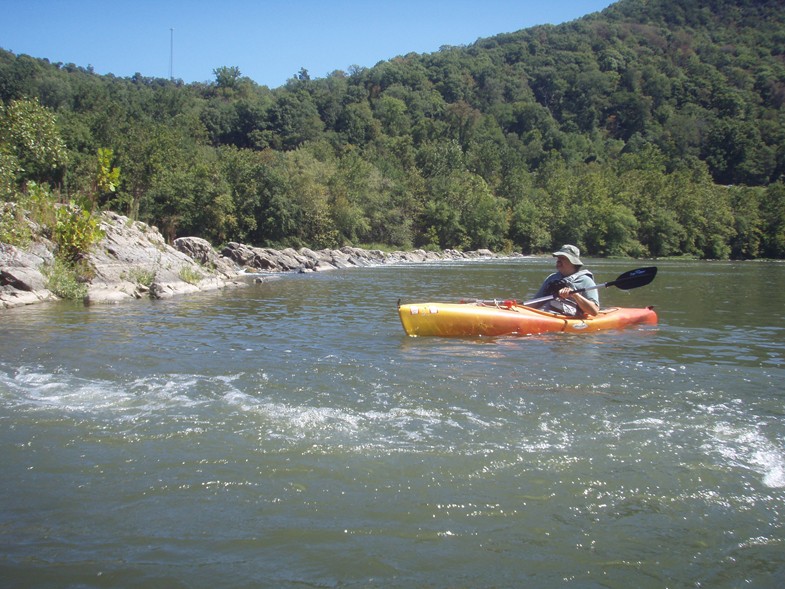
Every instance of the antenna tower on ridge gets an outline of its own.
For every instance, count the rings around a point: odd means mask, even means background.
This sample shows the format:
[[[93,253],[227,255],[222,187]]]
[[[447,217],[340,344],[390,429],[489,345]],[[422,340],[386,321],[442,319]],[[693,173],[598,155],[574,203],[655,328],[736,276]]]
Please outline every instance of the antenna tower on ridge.
[[[173,81],[173,33],[174,29],[170,27],[170,49],[169,72],[169,76],[171,81]]]

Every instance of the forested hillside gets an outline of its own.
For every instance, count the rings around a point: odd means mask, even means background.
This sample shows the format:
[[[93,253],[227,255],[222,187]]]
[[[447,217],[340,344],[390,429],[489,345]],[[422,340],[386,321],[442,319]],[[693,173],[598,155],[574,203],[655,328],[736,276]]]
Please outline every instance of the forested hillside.
[[[214,82],[191,84],[136,75],[131,78],[100,76],[73,64],[52,63],[0,50],[0,193],[6,202],[47,198],[76,201],[88,209],[111,209],[160,227],[168,239],[186,235],[203,237],[216,244],[234,241],[256,245],[325,247],[377,244],[399,247],[517,249],[527,253],[546,252],[566,242],[576,243],[593,255],[669,256],[686,254],[709,258],[785,258],[785,0],[621,0],[604,11],[560,26],[539,26],[432,53],[398,56],[369,68],[353,68],[313,80],[304,69],[276,90],[257,85],[234,66],[216,67]]]

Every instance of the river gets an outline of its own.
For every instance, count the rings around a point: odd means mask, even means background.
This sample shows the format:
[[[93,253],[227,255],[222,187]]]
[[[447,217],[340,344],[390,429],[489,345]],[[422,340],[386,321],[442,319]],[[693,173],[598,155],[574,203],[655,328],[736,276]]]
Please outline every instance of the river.
[[[288,276],[241,289],[109,306],[49,304],[0,311],[0,587],[157,588],[320,588],[783,587],[785,576],[785,263],[662,261],[653,284],[627,292],[610,287],[599,292],[604,305],[657,307],[660,325],[605,333],[485,339],[408,338],[396,316],[396,300],[416,301],[531,297],[553,265],[552,257],[377,267]],[[590,260],[599,283],[651,261]]]

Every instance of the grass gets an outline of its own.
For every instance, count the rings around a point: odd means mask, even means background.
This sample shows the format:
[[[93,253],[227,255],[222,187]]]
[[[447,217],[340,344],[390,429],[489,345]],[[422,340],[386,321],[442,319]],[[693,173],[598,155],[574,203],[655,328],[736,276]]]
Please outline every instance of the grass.
[[[199,283],[205,276],[199,271],[190,266],[185,266],[179,270],[179,275],[180,279],[190,284],[195,285]]]

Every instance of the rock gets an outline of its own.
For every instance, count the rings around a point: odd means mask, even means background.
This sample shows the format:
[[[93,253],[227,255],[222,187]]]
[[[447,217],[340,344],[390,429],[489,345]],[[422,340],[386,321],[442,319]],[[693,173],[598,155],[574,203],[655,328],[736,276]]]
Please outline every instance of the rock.
[[[271,256],[277,256],[279,263],[284,270],[297,270],[304,267],[306,265],[307,259],[292,248],[286,248],[286,249],[279,251],[267,249]]]
[[[202,280],[216,273],[212,270],[206,270],[190,256],[166,244],[160,232],[144,223],[136,222],[112,212],[103,212],[100,226],[106,236],[89,253],[86,258],[88,262],[95,270],[95,275],[88,287],[87,303],[116,302],[125,298],[138,298],[148,294],[154,298],[162,298],[178,294],[193,292],[197,290],[211,290],[219,286],[209,281],[201,285]]]
[[[399,263],[423,263],[433,261],[497,257],[490,250],[484,249],[467,253],[451,250],[440,252],[419,250],[389,253],[346,246],[339,249],[312,250],[308,248],[275,250],[230,242],[218,253],[207,240],[195,237],[178,237],[170,247],[156,228],[109,211],[101,213],[100,225],[105,237],[90,250],[85,259],[95,273],[88,285],[87,303],[112,303],[141,298],[167,298],[183,294],[249,284],[242,276],[248,273],[278,274],[288,272],[311,272]],[[0,309],[57,299],[48,289],[44,269],[54,262],[55,245],[40,235],[40,230],[34,223],[26,221],[38,236],[29,247],[23,249],[0,243]],[[255,278],[260,283],[268,278]]]
[[[182,237],[174,240],[173,245],[177,250],[187,255],[204,267],[210,268],[226,277],[232,277],[236,276],[239,269],[230,259],[218,254],[209,242],[201,238],[195,237]]]
[[[45,265],[51,263],[54,258],[50,250],[38,244],[34,244],[26,251],[11,245],[0,243],[0,307],[6,308],[30,304],[38,302],[57,299],[46,287],[47,280],[42,271]]]
[[[229,242],[222,251],[221,255],[231,260],[241,268],[250,268],[254,267],[251,262],[255,256],[251,248],[242,244],[234,242]]]
[[[173,245],[177,250],[189,256],[198,262],[204,264],[208,263],[215,257],[213,248],[208,241],[197,237],[182,237],[174,240]]]
[[[316,264],[319,262],[324,262],[329,261],[329,256],[322,251],[318,252],[304,247],[299,249],[298,253],[307,260],[311,260],[311,263]]]
[[[168,245],[158,230],[143,223],[135,222],[113,212],[102,212],[100,224],[105,236],[84,258],[93,271],[93,276],[87,286],[86,303],[111,303],[144,297],[165,298],[181,294],[245,284],[238,276],[238,269],[231,261],[221,257],[206,241],[195,238],[184,238],[180,245],[184,252]],[[52,243],[40,238],[24,250],[5,244],[0,244],[0,307],[8,308],[57,298],[46,287],[46,279],[41,269],[53,262],[55,247]]]

